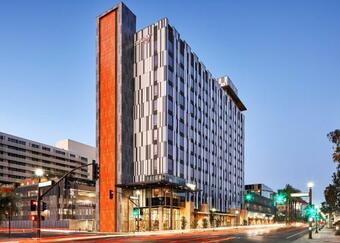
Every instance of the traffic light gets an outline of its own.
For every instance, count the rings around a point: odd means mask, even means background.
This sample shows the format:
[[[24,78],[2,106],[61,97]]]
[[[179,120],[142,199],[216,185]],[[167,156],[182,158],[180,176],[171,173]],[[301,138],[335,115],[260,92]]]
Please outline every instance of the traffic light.
[[[95,181],[99,179],[99,167],[98,162],[97,164],[94,160],[92,163],[92,179]]]
[[[38,218],[37,215],[31,215],[30,218],[31,221],[37,221]]]
[[[284,194],[280,193],[276,195],[275,194],[274,201],[278,204],[285,204],[285,203],[287,200],[286,196]]]
[[[109,199],[113,199],[114,198],[114,194],[113,190],[109,190]]]
[[[71,181],[66,177],[64,181],[64,188],[65,190],[70,189],[71,189]]]
[[[37,209],[37,200],[31,200],[30,203],[30,207],[31,211],[36,211]]]
[[[133,217],[138,218],[140,212],[138,211],[140,211],[139,208],[134,207],[133,210]]]
[[[246,202],[250,202],[254,200],[254,197],[252,193],[250,192],[248,192],[245,196],[245,200]]]
[[[42,211],[48,210],[47,209],[47,203],[46,202],[42,202]]]
[[[305,215],[309,218],[315,219],[317,215],[317,210],[314,205],[313,203],[312,205],[308,205],[305,209]]]

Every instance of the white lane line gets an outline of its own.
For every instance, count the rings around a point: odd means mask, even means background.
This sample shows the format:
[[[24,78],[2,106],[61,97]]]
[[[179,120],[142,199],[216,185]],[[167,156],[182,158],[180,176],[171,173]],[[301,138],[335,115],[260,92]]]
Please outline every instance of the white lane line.
[[[287,237],[285,238],[287,239],[291,238],[300,234],[305,233],[309,230],[307,229],[306,229],[302,231],[294,234]]]

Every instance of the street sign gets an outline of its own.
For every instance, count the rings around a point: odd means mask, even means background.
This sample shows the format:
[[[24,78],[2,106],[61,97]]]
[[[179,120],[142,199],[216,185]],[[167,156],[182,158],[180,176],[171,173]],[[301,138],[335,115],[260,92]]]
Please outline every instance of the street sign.
[[[51,186],[52,185],[52,181],[45,181],[47,182],[42,182],[38,184],[39,188],[42,187]]]
[[[291,193],[291,197],[307,197],[310,195],[307,193]]]

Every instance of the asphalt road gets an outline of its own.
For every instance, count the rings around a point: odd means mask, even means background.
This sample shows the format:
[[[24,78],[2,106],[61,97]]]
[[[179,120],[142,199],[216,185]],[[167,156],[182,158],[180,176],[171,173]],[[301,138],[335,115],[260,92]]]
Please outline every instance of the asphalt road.
[[[44,232],[43,237],[39,242],[56,242],[60,240],[64,242],[79,242],[96,243],[100,242],[107,243],[111,242],[143,243],[151,243],[155,242],[172,243],[178,242],[183,243],[193,243],[200,242],[215,243],[226,242],[230,243],[235,242],[242,243],[240,242],[251,243],[257,242],[274,243],[281,243],[292,242],[308,232],[307,228],[303,226],[299,227],[289,227],[271,228],[266,227],[256,228],[244,228],[210,231],[212,230],[205,231],[181,233],[171,233],[155,235],[123,236],[118,236],[96,239],[90,239],[90,237],[96,237],[96,234],[77,233],[65,234],[48,232]],[[32,238],[32,233],[26,232],[19,234],[17,233],[13,235],[19,242],[36,242]],[[6,236],[4,234],[0,234],[0,242],[3,241]],[[83,238],[80,241],[79,238]]]
[[[103,239],[89,240],[83,240],[79,242],[95,243],[100,242],[106,242],[104,243],[113,242],[141,243],[145,242],[150,243],[154,242],[173,243],[177,242],[184,243],[190,243],[201,242],[212,243],[229,242],[227,243],[236,242],[240,243],[243,242],[265,242],[269,243],[292,242],[302,236],[308,232],[306,227],[291,227],[287,228],[282,228],[273,230],[267,229],[249,229],[245,230],[243,229],[223,231],[213,231],[199,232],[189,233],[148,236],[122,237],[116,237]]]

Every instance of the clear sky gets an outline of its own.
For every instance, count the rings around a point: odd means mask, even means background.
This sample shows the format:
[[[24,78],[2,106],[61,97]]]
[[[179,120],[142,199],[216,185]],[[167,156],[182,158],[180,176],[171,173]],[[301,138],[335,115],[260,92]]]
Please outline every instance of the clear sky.
[[[124,1],[136,15],[138,29],[150,24],[163,17],[167,17],[202,60],[214,76],[229,75],[239,90],[239,95],[248,108],[246,115],[246,183],[262,182],[275,189],[282,187],[287,183],[304,190],[309,179],[315,181],[315,199],[323,201],[323,189],[330,181],[335,167],[331,159],[331,145],[325,136],[328,132],[340,126],[340,1],[193,1],[136,1]],[[2,0],[0,4],[0,131],[51,144],[60,139],[71,138],[95,146],[95,50],[96,16],[115,4],[116,0],[78,0],[32,1]]]

